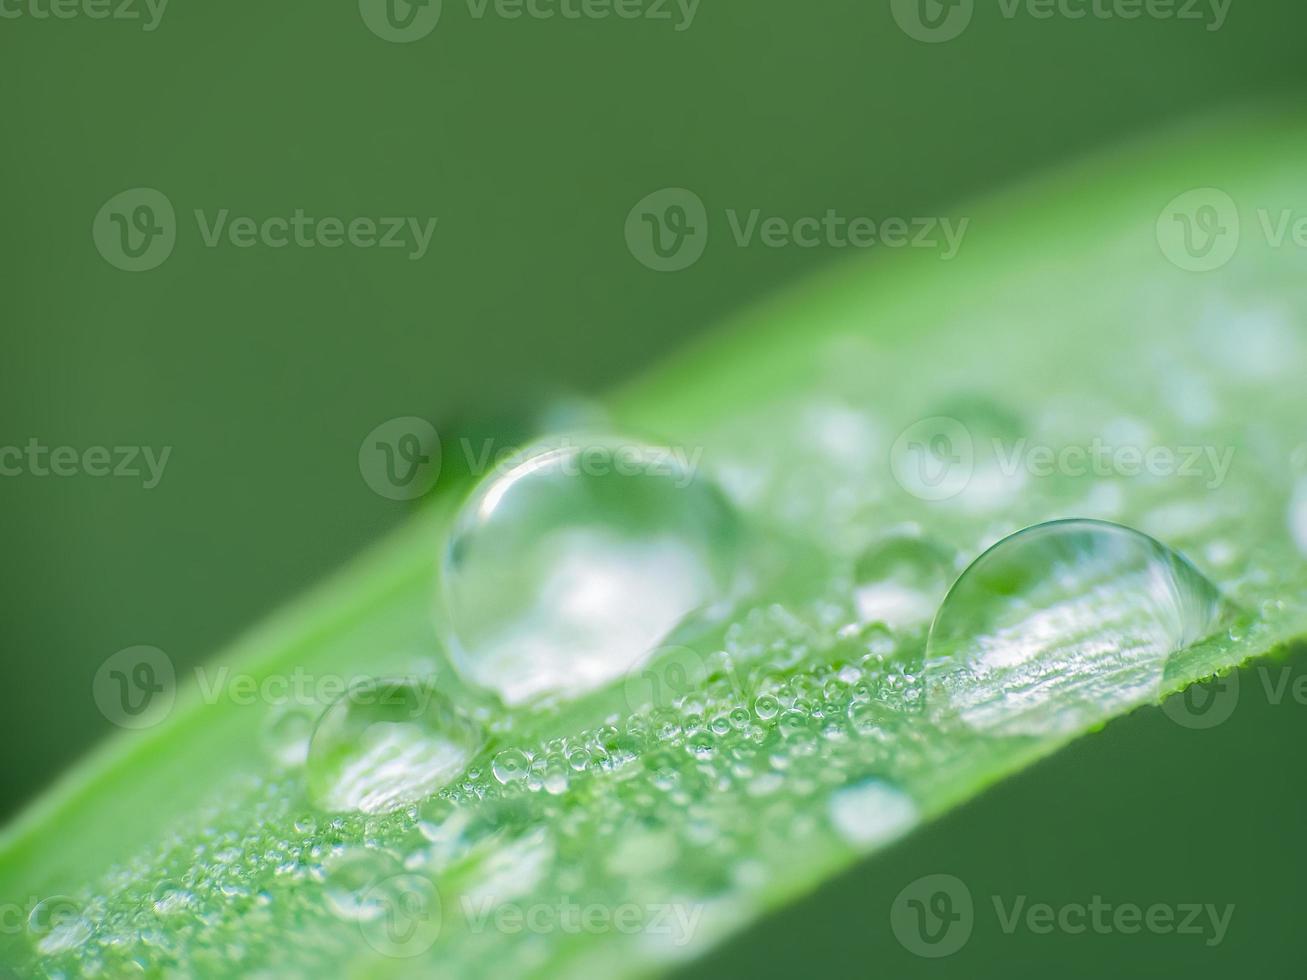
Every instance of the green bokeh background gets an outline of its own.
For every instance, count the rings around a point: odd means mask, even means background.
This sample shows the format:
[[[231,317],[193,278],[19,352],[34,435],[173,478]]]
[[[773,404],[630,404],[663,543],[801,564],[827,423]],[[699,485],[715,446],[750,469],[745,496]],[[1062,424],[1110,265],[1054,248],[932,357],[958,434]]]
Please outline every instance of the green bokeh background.
[[[561,393],[599,393],[739,308],[847,254],[827,248],[737,248],[719,224],[701,261],[685,272],[659,275],[634,261],[622,238],[627,211],[648,192],[671,185],[694,189],[710,207],[784,215],[954,215],[968,197],[1206,107],[1296,93],[1306,75],[1307,7],[1292,0],[1235,2],[1221,31],[1191,21],[1006,18],[985,2],[961,38],[932,46],[904,35],[885,2],[703,1],[688,31],[657,21],[472,18],[465,3],[448,0],[431,36],[403,46],[373,36],[354,3],[170,1],[157,31],[120,20],[0,18],[4,199],[0,445],[174,447],[162,483],[147,492],[136,479],[0,477],[8,574],[0,602],[7,684],[0,685],[0,733],[6,754],[0,808],[10,813],[110,728],[91,698],[93,672],[110,653],[137,643],[161,647],[182,671],[401,520],[411,506],[374,495],[357,469],[359,441],[381,421],[410,414],[430,419],[443,433],[521,431],[524,414]],[[394,251],[202,248],[191,211],[244,215],[439,216],[431,251],[417,263]],[[96,253],[89,227],[101,205],[120,190],[157,187],[176,205],[181,230],[172,258],[147,274],[119,272]]]

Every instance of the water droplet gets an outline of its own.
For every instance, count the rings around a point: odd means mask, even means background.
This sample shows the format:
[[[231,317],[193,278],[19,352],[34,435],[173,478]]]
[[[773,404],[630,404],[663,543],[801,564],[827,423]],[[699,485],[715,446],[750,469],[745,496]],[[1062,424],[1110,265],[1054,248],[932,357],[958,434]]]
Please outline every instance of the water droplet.
[[[304,764],[315,722],[321,711],[317,707],[298,703],[291,703],[273,710],[266,718],[262,732],[263,748],[270,758],[284,766],[298,766]]]
[[[183,913],[191,908],[195,900],[195,896],[177,882],[172,880],[163,880],[153,890],[151,896],[152,907],[155,913],[162,917],[172,917]]]
[[[760,720],[766,721],[775,717],[778,713],[780,709],[780,702],[773,694],[762,694],[757,697],[754,703],[754,710]]]
[[[1297,479],[1293,492],[1289,513],[1289,524],[1292,537],[1302,555],[1307,556],[1307,476]]]
[[[327,810],[379,813],[422,800],[447,783],[467,766],[485,741],[481,727],[427,681],[388,679],[363,682],[353,687],[325,711],[313,734],[307,764],[310,791],[317,804]]]
[[[895,630],[928,623],[947,589],[952,568],[953,554],[939,545],[912,532],[897,532],[879,539],[863,552],[855,565],[856,601],[859,614],[865,623],[880,622]]]
[[[608,873],[621,876],[632,876],[645,875],[666,869],[674,864],[679,854],[679,847],[675,836],[667,830],[654,830],[631,822],[616,829],[615,840],[604,861]]]
[[[503,750],[496,755],[492,763],[492,772],[496,780],[501,784],[506,785],[512,782],[524,780],[527,776],[530,766],[530,761],[524,752],[515,748],[509,748]]]
[[[869,850],[893,841],[915,826],[919,819],[918,809],[912,800],[896,788],[878,779],[871,779],[837,789],[829,798],[828,809],[832,825],[850,845]]]
[[[873,737],[883,738],[891,716],[890,710],[878,702],[870,700],[860,700],[852,703],[847,710],[847,716],[854,733],[863,738]]]
[[[29,914],[27,922],[28,932],[38,952],[43,955],[52,956],[81,946],[91,936],[93,929],[80,904],[69,896],[53,896],[37,903]]]
[[[705,731],[691,736],[686,742],[686,750],[696,758],[705,761],[712,758],[716,750],[716,741],[710,733]]]
[[[399,862],[390,855],[380,851],[356,848],[345,852],[333,860],[327,870],[323,893],[325,901],[333,914],[343,920],[357,922],[374,919],[387,910],[376,900],[374,886],[378,881],[399,872]]]
[[[1013,445],[1029,431],[1023,421],[1007,407],[980,394],[960,396],[938,406],[931,417],[920,420],[901,432],[890,457],[893,473],[902,488],[921,500],[940,502],[953,500],[970,511],[993,511],[1011,504],[1028,481],[1025,468],[1005,465]]]
[[[1069,734],[1154,696],[1170,655],[1214,633],[1226,609],[1217,590],[1185,558],[1137,530],[1097,521],[1067,520],[1035,526],[1008,536],[978,558],[954,584],[934,620],[927,646],[927,690],[930,707],[953,709],[972,727],[1003,734]]]
[[[441,590],[452,661],[466,679],[496,692],[509,705],[546,696],[571,698],[617,678],[641,662],[688,613],[721,600],[731,592],[739,564],[740,532],[733,510],[715,486],[697,474],[684,451],[604,440],[527,450],[519,463],[485,480],[465,505],[452,531],[442,566]]]

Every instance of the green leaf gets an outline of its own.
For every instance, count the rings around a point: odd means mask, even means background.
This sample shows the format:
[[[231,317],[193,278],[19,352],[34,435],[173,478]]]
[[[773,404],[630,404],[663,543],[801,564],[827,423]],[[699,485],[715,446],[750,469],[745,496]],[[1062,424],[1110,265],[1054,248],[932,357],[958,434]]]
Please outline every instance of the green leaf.
[[[111,740],[22,815],[0,842],[0,894],[35,910],[35,933],[5,932],[0,952],[16,969],[193,975],[605,975],[657,973],[701,956],[723,939],[988,787],[1118,716],[1307,635],[1307,479],[1300,391],[1307,299],[1303,249],[1277,236],[1297,192],[1307,131],[1301,118],[1270,111],[1222,119],[1108,156],[951,216],[969,222],[957,258],[917,247],[845,264],[802,290],[774,298],[610,399],[611,426],[692,451],[735,502],[755,538],[766,585],[722,622],[679,636],[705,673],[699,701],[629,727],[631,685],[618,683],[554,712],[516,710],[445,798],[382,815],[318,813],[307,798],[303,767],[277,761],[266,746],[279,709],[227,682],[423,675],[456,692],[433,626],[435,557],[465,488],[451,485],[404,530],[245,638],[182,689],[164,721]],[[886,530],[913,525],[954,570],[1018,528],[1060,518],[1101,518],[1139,529],[1184,555],[1222,594],[1219,628],[1160,662],[1104,675],[1101,662],[1064,657],[1021,727],[975,723],[949,697],[982,680],[956,680],[939,701],[919,613],[889,629],[865,620],[891,610],[874,597],[860,612],[854,579]],[[489,759],[506,746],[549,754],[584,749],[584,768],[563,767],[550,785],[494,780]],[[934,444],[948,461],[965,441],[960,483],[916,482],[904,463]],[[1020,589],[1026,571],[1006,568],[987,585],[993,595]],[[1007,721],[1006,687],[985,703]],[[654,659],[656,673],[684,653]]]

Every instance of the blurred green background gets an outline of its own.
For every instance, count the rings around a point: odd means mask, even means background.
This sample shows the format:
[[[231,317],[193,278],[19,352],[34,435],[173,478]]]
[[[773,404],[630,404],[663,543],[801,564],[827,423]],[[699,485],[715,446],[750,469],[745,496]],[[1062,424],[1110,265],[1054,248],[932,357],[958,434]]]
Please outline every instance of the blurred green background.
[[[622,237],[628,211],[646,194],[669,185],[693,189],[712,209],[879,217],[950,214],[973,194],[1215,105],[1297,93],[1307,71],[1301,48],[1307,8],[1292,0],[1234,3],[1220,31],[1201,21],[1006,18],[984,3],[959,38],[934,45],[899,29],[887,2],[702,1],[686,31],[669,21],[475,18],[466,3],[447,0],[435,30],[410,44],[387,43],[367,28],[357,3],[168,3],[155,31],[139,20],[35,17],[47,0],[4,0],[0,29],[4,148],[3,317],[9,354],[0,365],[4,405],[0,445],[173,447],[160,485],[146,491],[138,478],[0,476],[8,571],[0,609],[8,682],[0,688],[5,770],[0,806],[8,814],[111,727],[92,701],[93,672],[112,652],[138,643],[161,647],[184,669],[399,522],[411,505],[374,494],[358,471],[359,442],[392,416],[424,416],[443,433],[519,431],[524,412],[559,393],[600,393],[745,304],[847,254],[830,248],[737,248],[718,227],[702,260],[683,273],[657,274],[634,260]],[[203,247],[192,211],[239,216],[438,216],[430,252],[415,262],[402,250]],[[161,267],[135,275],[115,268],[96,251],[90,225],[103,204],[122,190],[145,186],[163,191],[178,211],[177,248]]]

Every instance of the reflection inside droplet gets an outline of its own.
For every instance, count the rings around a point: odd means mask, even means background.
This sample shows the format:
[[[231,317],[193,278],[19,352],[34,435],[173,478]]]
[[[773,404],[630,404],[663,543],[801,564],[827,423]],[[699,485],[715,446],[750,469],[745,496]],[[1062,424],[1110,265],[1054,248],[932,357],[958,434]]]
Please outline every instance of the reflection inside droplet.
[[[332,811],[384,812],[429,796],[464,769],[485,742],[480,726],[433,687],[433,682],[407,679],[386,679],[358,683],[323,713],[310,742],[307,764],[310,792],[319,806]]]
[[[1069,734],[1155,695],[1168,656],[1212,634],[1225,610],[1217,590],[1186,559],[1138,531],[1098,521],[1070,520],[1031,527],[1005,538],[975,561],[951,589],[934,620],[927,647],[927,697],[932,708],[955,711],[975,728],[1006,734]]]
[[[543,696],[572,697],[620,676],[646,656],[688,613],[725,597],[731,589],[738,563],[739,531],[734,513],[718,490],[696,472],[697,456],[679,448],[659,448],[605,439],[526,450],[518,462],[489,477],[466,504],[451,535],[442,567],[443,620],[453,662],[463,676],[513,705]]]

